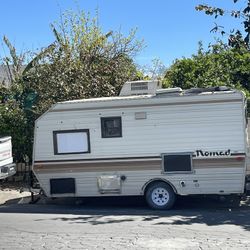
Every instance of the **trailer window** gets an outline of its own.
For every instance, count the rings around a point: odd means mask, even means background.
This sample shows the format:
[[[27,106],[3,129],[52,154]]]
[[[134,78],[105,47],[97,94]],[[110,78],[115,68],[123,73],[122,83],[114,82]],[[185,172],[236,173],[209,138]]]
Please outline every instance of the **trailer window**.
[[[90,153],[90,149],[89,130],[87,129],[81,130],[71,130],[53,131],[54,149],[54,154],[73,154]]]
[[[121,117],[102,117],[101,120],[101,124],[102,138],[109,138],[118,137],[122,137],[122,124]]]
[[[164,172],[188,172],[192,171],[192,154],[190,153],[178,153],[174,154],[163,154],[162,158],[163,164],[163,168]]]

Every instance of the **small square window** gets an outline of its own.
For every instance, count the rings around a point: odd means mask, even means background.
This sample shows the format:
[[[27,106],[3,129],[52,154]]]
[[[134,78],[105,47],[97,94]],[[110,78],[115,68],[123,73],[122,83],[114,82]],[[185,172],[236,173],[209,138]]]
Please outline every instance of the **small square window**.
[[[163,165],[163,170],[168,173],[171,172],[191,172],[192,170],[192,153],[178,153],[174,154],[164,154],[162,155]]]
[[[122,136],[122,126],[121,117],[102,117],[101,120],[101,126],[102,134],[102,138],[123,137]]]

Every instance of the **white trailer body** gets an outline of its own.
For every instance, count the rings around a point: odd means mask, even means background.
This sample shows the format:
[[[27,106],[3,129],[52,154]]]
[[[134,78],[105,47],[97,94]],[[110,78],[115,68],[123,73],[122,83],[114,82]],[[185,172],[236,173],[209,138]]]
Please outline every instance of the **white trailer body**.
[[[0,140],[0,179],[4,179],[10,176],[15,174],[16,172],[15,168],[15,164],[13,163],[12,150],[11,137],[9,136],[7,137],[1,137]]]
[[[182,91],[171,93],[160,91],[150,95],[125,96],[79,100],[57,103],[36,121],[33,158],[33,170],[45,194],[50,197],[75,196],[74,197],[120,195],[144,195],[152,183],[166,183],[177,195],[202,194],[243,194],[245,189],[247,142],[247,127],[245,115],[245,98],[242,92],[233,90],[195,93]],[[163,192],[161,186],[156,192]]]

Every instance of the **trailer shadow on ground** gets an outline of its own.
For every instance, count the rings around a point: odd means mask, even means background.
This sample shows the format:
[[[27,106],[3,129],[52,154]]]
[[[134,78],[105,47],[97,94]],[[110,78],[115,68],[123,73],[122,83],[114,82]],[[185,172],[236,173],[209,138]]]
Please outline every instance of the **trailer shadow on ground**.
[[[225,224],[230,225],[236,225],[250,231],[250,198],[238,205],[233,203],[228,200],[221,201],[212,197],[205,197],[199,196],[191,197],[179,197],[175,205],[172,210],[162,211],[150,210],[145,203],[143,197],[118,197],[114,198],[110,197],[82,199],[72,199],[41,200],[36,204],[14,204],[11,201],[7,204],[0,206],[0,213],[28,213],[53,214],[56,216],[48,220],[62,220],[68,223],[86,223],[94,225],[130,222],[138,220],[150,223],[150,226],[169,225],[190,225],[195,223],[213,226]],[[39,221],[48,219],[39,219]]]

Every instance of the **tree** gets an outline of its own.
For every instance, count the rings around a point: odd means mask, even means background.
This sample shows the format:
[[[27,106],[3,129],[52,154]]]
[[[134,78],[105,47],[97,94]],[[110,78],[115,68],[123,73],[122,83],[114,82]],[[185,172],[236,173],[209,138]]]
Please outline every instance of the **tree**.
[[[76,14],[72,12],[68,12],[62,16],[61,23],[52,25],[52,29],[54,33],[56,40],[39,59],[34,61],[31,68],[25,72],[25,81],[29,89],[37,93],[37,99],[36,112],[40,113],[44,111],[54,103],[60,101],[83,98],[117,95],[125,81],[137,78],[137,69],[133,61],[133,56],[142,48],[142,43],[135,39],[136,30],[132,30],[127,37],[123,36],[120,32],[111,31],[107,33],[102,32],[97,21],[97,17],[91,18],[83,12]]]
[[[236,19],[240,21],[241,25],[243,25],[243,34],[241,29],[226,31],[223,27],[216,24],[214,28],[210,32],[219,32],[223,35],[228,35],[228,44],[233,50],[227,50],[222,53],[225,54],[233,60],[229,65],[229,70],[233,70],[227,74],[229,82],[224,82],[227,84],[235,86],[233,87],[242,88],[246,92],[248,97],[250,91],[249,84],[250,76],[249,78],[250,67],[249,63],[250,59],[249,55],[250,49],[250,0],[245,0],[245,4],[243,9],[229,11],[224,9],[201,4],[195,7],[197,11],[204,11],[208,15],[214,16],[216,18],[219,16],[223,16],[227,14]],[[248,111],[250,114],[250,102],[248,98]],[[233,0],[234,4],[240,1],[238,0]],[[233,54],[236,57],[232,57]],[[228,60],[225,61],[228,63]]]
[[[216,7],[212,7],[207,5],[199,4],[201,5],[196,6],[196,10],[199,11],[203,11],[208,15],[214,16],[216,18],[219,16],[223,16],[226,14],[228,14],[235,18],[237,18],[243,26],[243,29],[245,34],[242,34],[242,31],[238,29],[237,30],[233,30],[229,32],[226,32],[223,27],[216,24],[216,25],[211,31],[215,32],[219,31],[223,35],[227,34],[228,36],[228,45],[234,48],[238,48],[243,47],[249,50],[250,50],[250,0],[246,0],[248,1],[245,1],[245,7],[241,10],[230,10],[230,11],[220,8]],[[240,0],[233,0],[234,4]]]
[[[62,15],[60,22],[51,25],[56,41],[36,54],[17,77],[13,77],[13,81],[10,89],[6,91],[3,85],[0,89],[0,95],[2,99],[0,127],[1,131],[14,137],[14,150],[17,156],[21,153],[23,159],[27,154],[31,161],[32,144],[34,120],[56,102],[75,99],[117,95],[125,81],[130,80],[137,79],[138,75],[138,71],[133,61],[133,56],[140,51],[143,43],[135,38],[136,30],[132,30],[128,36],[123,36],[120,32],[110,31],[106,33],[102,31],[98,23],[98,15],[93,18],[83,12],[76,13],[72,12],[67,12]],[[25,138],[21,141],[15,140],[15,132],[19,129],[23,128],[22,132]],[[14,47],[8,42],[7,47],[9,48],[12,59],[16,61],[17,56]],[[18,129],[14,121],[14,115],[17,111],[22,117],[20,120],[21,124]],[[13,112],[9,113],[4,112],[10,107]],[[25,145],[28,146],[24,151]]]
[[[183,58],[175,61],[171,67],[166,72],[164,80],[167,85],[178,87],[185,89],[196,87],[227,86],[244,90],[248,96],[250,92],[250,52],[244,48],[238,49],[229,47],[221,42],[218,43],[209,47],[207,51],[204,51],[201,42],[199,46],[198,52],[190,58]]]
[[[28,125],[28,121],[23,110],[19,107],[12,101],[4,105],[0,105],[0,127],[1,135],[12,135],[13,155],[16,161],[25,161],[27,156],[27,155],[31,155],[31,149],[30,144],[29,146],[30,141],[27,135],[28,131],[27,129]]]
[[[17,79],[21,76],[24,66],[23,66],[27,56],[27,53],[23,53],[17,54],[15,47],[14,47],[6,36],[4,36],[3,39],[4,43],[7,47],[9,51],[9,56],[5,56],[4,58],[0,58],[0,63],[5,66],[6,71],[8,80],[11,84],[14,84]],[[0,82],[1,85],[6,83],[4,83],[4,82]]]
[[[9,55],[1,59],[1,64],[5,66],[5,70],[7,70],[7,74],[9,85],[8,87],[4,82],[0,83],[0,136],[5,135],[12,135],[13,155],[15,160],[19,162],[27,160],[27,156],[31,156],[32,152],[32,136],[30,136],[33,132],[29,129],[32,123],[29,122],[29,116],[27,115],[27,111],[24,107],[24,92],[25,86],[22,80],[22,76],[25,66],[24,66],[29,54],[29,52],[22,53],[18,54],[15,48],[11,43],[5,35],[3,38],[4,43],[9,51]]]
[[[166,68],[162,61],[158,58],[153,58],[155,59],[152,59],[150,64],[148,65],[144,65],[141,67],[140,68],[140,74],[141,72],[139,79],[142,80],[148,80],[150,79],[162,81],[163,80],[166,69]]]

